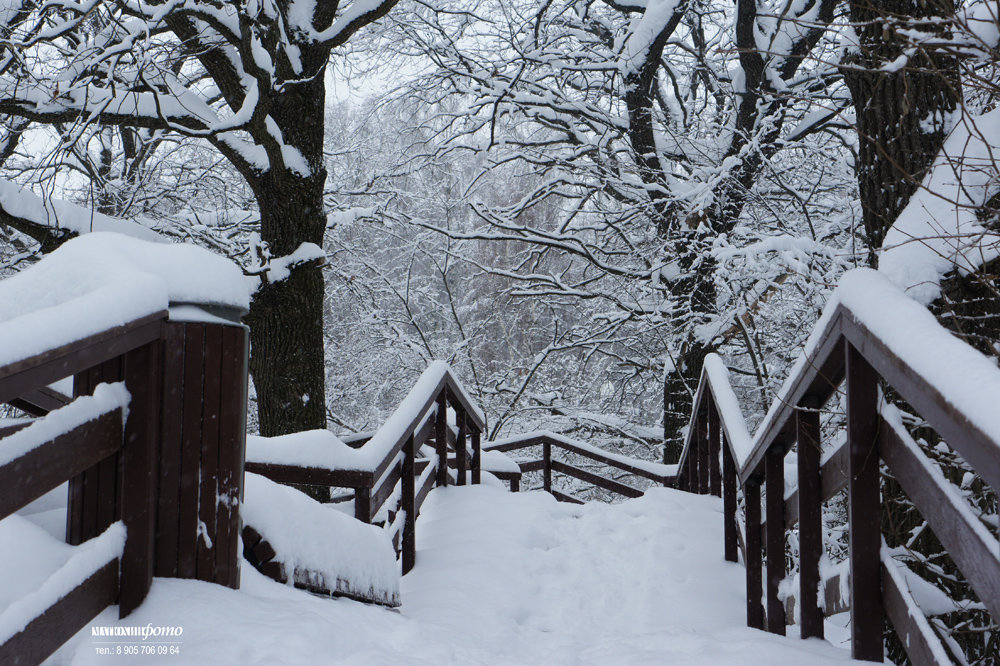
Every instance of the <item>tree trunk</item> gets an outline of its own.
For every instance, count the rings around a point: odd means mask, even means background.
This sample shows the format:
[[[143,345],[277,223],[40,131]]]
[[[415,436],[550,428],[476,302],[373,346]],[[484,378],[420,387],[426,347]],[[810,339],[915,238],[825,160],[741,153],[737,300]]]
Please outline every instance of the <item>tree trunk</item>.
[[[949,114],[957,108],[960,92],[956,62],[942,54],[919,50],[907,59],[903,67],[888,66],[901,57],[909,43],[896,30],[926,19],[954,17],[953,0],[851,0],[850,18],[858,33],[861,47],[850,57],[845,57],[844,76],[852,95],[857,118],[859,141],[857,172],[870,265],[876,265],[876,251],[880,248],[886,233],[906,205],[940,149],[950,124]]]
[[[256,390],[260,435],[271,436],[326,427],[325,372],[325,351],[323,327],[324,282],[320,266],[305,264],[292,270],[288,279],[263,284],[253,299],[248,317],[251,343],[250,368]],[[316,61],[309,70],[319,72],[310,81],[288,87],[284,94],[274,99],[271,112],[286,146],[298,150],[309,173],[303,173],[303,164],[289,161],[290,149],[270,157],[272,168],[252,183],[261,214],[261,239],[268,244],[272,257],[291,255],[302,243],[314,243],[322,248],[326,219],[323,194],[327,174],[323,162],[325,103],[324,71],[326,52],[313,55]]]

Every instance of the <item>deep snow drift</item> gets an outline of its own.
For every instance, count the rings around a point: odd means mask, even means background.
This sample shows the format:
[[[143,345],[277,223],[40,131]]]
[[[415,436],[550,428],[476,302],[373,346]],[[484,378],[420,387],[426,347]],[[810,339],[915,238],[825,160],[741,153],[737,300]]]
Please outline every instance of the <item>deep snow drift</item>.
[[[181,625],[180,657],[151,657],[157,663],[238,664],[294,664],[317,663],[386,664],[441,663],[466,664],[636,664],[819,664],[848,660],[848,652],[818,640],[800,641],[793,626],[786,639],[745,628],[744,569],[722,561],[721,500],[658,488],[641,498],[618,505],[567,506],[540,492],[512,494],[493,487],[477,486],[432,491],[418,524],[418,559],[416,569],[403,579],[401,613],[346,600],[322,599],[263,578],[249,566],[243,566],[241,591],[194,581],[156,579],[147,601],[123,625]],[[115,658],[97,655],[88,626],[51,658],[54,663],[106,664]],[[94,625],[118,624],[116,607],[95,618]],[[133,656],[127,663],[143,663]]]

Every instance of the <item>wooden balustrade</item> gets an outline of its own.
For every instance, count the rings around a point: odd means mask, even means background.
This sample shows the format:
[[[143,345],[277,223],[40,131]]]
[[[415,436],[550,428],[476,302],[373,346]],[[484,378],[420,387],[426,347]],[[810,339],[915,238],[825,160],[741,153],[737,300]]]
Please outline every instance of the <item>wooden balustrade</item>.
[[[944,652],[924,617],[912,617],[913,600],[889,567],[899,566],[885,556],[880,529],[880,461],[886,464],[994,618],[1000,620],[1000,552],[995,535],[991,535],[904,430],[886,419],[894,408],[879,405],[879,383],[895,389],[993,488],[1000,488],[1000,443],[986,434],[901,355],[884,342],[847,306],[840,303],[813,340],[810,354],[797,366],[751,443],[726,377],[711,367],[718,367],[717,359],[707,361],[694,402],[692,422],[678,467],[677,486],[690,492],[720,494],[724,497],[724,558],[734,562],[741,550],[746,568],[748,626],[785,633],[785,604],[779,599],[778,588],[785,576],[785,531],[798,525],[800,588],[795,596],[802,638],[823,637],[823,601],[830,613],[850,608],[853,657],[878,662],[883,658],[882,617],[888,617],[914,663],[932,663]],[[823,556],[822,504],[846,488],[848,499],[850,599],[839,598],[839,578],[827,583],[825,599],[820,599],[819,559]],[[820,410],[839,389],[847,394],[847,441],[822,460]],[[794,444],[797,449],[797,489],[785,497],[784,457]],[[737,518],[737,486],[742,487],[745,507],[742,531]],[[761,488],[765,490],[764,517],[761,513]],[[720,401],[730,406],[719,410]]]

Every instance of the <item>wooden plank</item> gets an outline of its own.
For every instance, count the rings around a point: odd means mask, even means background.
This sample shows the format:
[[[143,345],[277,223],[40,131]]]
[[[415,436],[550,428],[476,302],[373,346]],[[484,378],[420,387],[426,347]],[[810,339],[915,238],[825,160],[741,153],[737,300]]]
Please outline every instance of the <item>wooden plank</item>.
[[[199,523],[199,492],[203,391],[203,374],[200,359],[204,356],[205,325],[197,323],[185,323],[184,328],[185,359],[184,372],[182,430],[182,449],[178,533],[178,576],[182,578],[197,578],[197,547]]]
[[[543,469],[543,489],[547,492],[551,492],[552,486],[552,476],[553,464],[551,450],[551,443],[547,441],[543,443]]]
[[[824,638],[823,613],[818,602],[818,587],[820,582],[819,563],[824,551],[822,525],[822,508],[820,467],[821,443],[819,404],[817,399],[809,397],[803,401],[797,414],[797,459],[799,532],[799,564],[800,586],[799,594],[801,638]]]
[[[456,418],[458,426],[458,430],[457,439],[455,447],[457,470],[457,485],[466,485],[468,464],[467,457],[467,446],[468,430],[466,414],[464,410],[456,410]]]
[[[701,411],[698,415],[695,426],[697,430],[697,447],[695,451],[698,467],[697,486],[699,494],[708,494],[710,489],[709,474],[709,453],[710,452],[708,422],[707,413]]]
[[[415,499],[415,516],[419,517],[420,511],[423,503],[430,491],[435,486],[436,476],[432,474],[427,477],[422,485],[417,489]]]
[[[849,448],[844,441],[831,456],[820,466],[820,501],[825,502],[844,489],[847,485],[848,474],[847,469],[849,455]],[[786,497],[785,514],[786,528],[792,528],[799,520],[799,508],[798,489]]]
[[[122,441],[122,413],[115,410],[86,423],[71,431],[63,434],[0,467],[0,519],[4,518],[70,479],[121,449]]]
[[[186,363],[200,365],[203,373],[203,396],[200,452],[199,529],[204,530],[204,535],[197,539],[197,555],[196,573],[198,580],[211,581],[216,580],[216,563],[217,547],[216,540],[217,516],[219,423],[221,400],[221,378],[219,374],[221,361],[222,335],[221,327],[216,325],[205,325],[204,357],[200,358],[187,355]]]
[[[401,469],[402,461],[389,469],[386,475],[377,489],[373,492],[371,501],[374,512],[377,513],[389,498],[395,489],[396,484],[400,481],[402,474]]]
[[[1000,618],[1000,555],[997,551],[997,539],[990,534],[988,542],[979,536],[983,529],[977,530],[973,523],[977,518],[970,512],[964,516],[954,507],[952,498],[938,485],[926,466],[934,464],[925,458],[921,461],[918,453],[905,445],[892,427],[879,417],[879,442],[882,456],[907,495],[927,522],[948,553],[994,618]],[[964,498],[954,498],[964,503]]]
[[[415,526],[417,511],[415,483],[415,440],[411,436],[404,445],[403,452],[404,456],[401,466],[401,475],[402,479],[400,508],[405,514],[402,538],[402,571],[403,575],[412,570],[415,565],[416,554],[415,541]]]
[[[238,549],[237,538],[239,527],[238,503],[241,493],[242,467],[239,457],[243,449],[245,403],[243,384],[244,349],[245,329],[239,326],[222,326],[222,349],[220,361],[221,392],[220,401],[218,463],[219,475],[219,494],[216,537],[217,547],[216,559],[217,571],[215,582],[233,587],[237,584]]]
[[[42,416],[69,403],[72,398],[48,386],[44,386],[7,402],[13,407],[34,416]]]
[[[436,430],[435,438],[436,444],[436,449],[439,459],[439,463],[437,469],[437,486],[447,486],[448,481],[447,462],[447,411],[446,392],[442,390],[437,397]]]
[[[766,606],[767,631],[785,636],[785,622],[784,605],[779,596],[779,587],[785,576],[786,571],[785,562],[784,505],[784,447],[778,443],[765,458],[766,507],[767,523],[765,531],[766,551]]]
[[[523,462],[518,463],[522,474],[525,473],[544,470],[546,465],[543,459]],[[492,473],[497,474],[497,471]]]
[[[549,439],[539,436],[534,436],[523,439],[519,439],[500,444],[491,443],[484,445],[483,450],[488,451],[508,452],[541,445],[544,439]]]
[[[750,628],[764,629],[764,610],[761,602],[762,594],[762,549],[760,524],[761,520],[761,509],[760,486],[755,480],[749,480],[744,485],[745,509],[746,551],[745,555],[746,573],[747,623]]]
[[[354,502],[355,518],[360,521],[366,523],[371,523],[373,518],[373,506],[371,488],[367,486],[355,488],[355,498]]]
[[[163,354],[163,395],[159,461],[159,488],[157,506],[157,526],[155,575],[162,577],[178,577],[179,510],[181,493],[182,439],[184,363],[184,325],[176,322],[169,322],[164,325]]]
[[[369,471],[349,470],[333,470],[247,461],[245,465],[245,471],[261,475],[279,483],[293,483],[307,485],[318,485],[351,488],[355,487],[372,486],[374,481],[373,473]]]
[[[151,585],[154,568],[158,440],[161,428],[162,346],[158,340],[126,354],[124,371],[126,387],[131,395],[129,414],[124,433],[121,517],[128,531],[121,562],[121,589],[119,601],[119,617],[125,618],[142,603]]]
[[[0,367],[0,403],[8,402],[69,376],[100,364],[159,338],[162,322],[168,314],[164,311],[141,318],[129,323],[20,361]]]
[[[241,365],[239,375],[234,381],[238,381],[240,394],[239,403],[239,424],[237,432],[237,439],[234,443],[234,468],[233,466],[235,499],[241,507],[244,499],[244,467],[246,447],[247,419],[247,413],[249,392],[249,352],[250,348],[249,327],[242,327],[241,345],[239,352]],[[241,522],[238,509],[234,518],[235,529],[231,535],[231,552],[237,553],[236,558],[238,559],[240,537],[238,532]],[[231,572],[229,586],[237,590],[240,585],[240,569],[238,561]]]
[[[558,491],[559,490],[552,490],[551,493],[557,500],[561,502],[570,503],[580,505],[586,504],[584,501],[572,495]]]
[[[878,398],[877,375],[863,355],[850,343],[844,342],[847,373],[847,440],[849,448],[849,537],[852,655],[856,660],[883,661],[882,625],[883,621],[880,551],[881,547],[880,521],[881,517],[877,402]]]
[[[726,561],[738,562],[737,524],[736,520],[737,502],[737,488],[735,464],[731,451],[725,440],[727,436],[723,433],[722,457],[723,461],[723,497],[724,531],[724,556]]]
[[[118,595],[118,559],[108,563],[33,620],[22,630],[0,646],[0,663],[11,666],[40,664],[103,610],[116,602]]]
[[[553,471],[559,472],[587,482],[610,491],[632,498],[642,497],[643,493],[642,491],[617,481],[605,478],[593,473],[562,462],[557,460],[553,460],[551,465]]]
[[[720,468],[720,420],[718,412],[710,393],[706,396],[709,401],[708,410],[708,457],[709,493],[720,498],[722,482]]]
[[[472,482],[475,486],[481,484],[482,455],[481,440],[481,431],[473,427],[471,435],[473,453],[472,460]]]
[[[952,662],[937,636],[923,615],[914,616],[910,614],[910,607],[918,607],[910,595],[908,590],[900,589],[888,566],[897,567],[904,566],[891,561],[882,562],[883,600],[886,613],[911,663],[921,665],[936,664],[940,666],[950,666]]]

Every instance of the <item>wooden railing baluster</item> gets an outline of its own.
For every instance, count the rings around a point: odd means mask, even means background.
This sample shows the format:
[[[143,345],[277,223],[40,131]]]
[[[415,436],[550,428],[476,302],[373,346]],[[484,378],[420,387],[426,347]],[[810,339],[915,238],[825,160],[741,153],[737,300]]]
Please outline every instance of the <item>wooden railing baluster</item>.
[[[439,487],[445,487],[448,485],[447,444],[447,400],[446,389],[442,388],[437,400],[436,429],[435,433],[436,443],[436,450],[439,457],[436,482]]]
[[[784,447],[779,444],[771,448],[765,458],[766,510],[766,523],[765,527],[767,578],[767,631],[785,636],[785,613],[784,604],[779,597],[779,587],[785,575],[784,498]]]
[[[710,394],[706,398],[708,402],[708,457],[709,493],[721,498],[720,447],[720,419],[716,406]]]
[[[754,480],[748,480],[744,485],[745,510],[746,550],[745,558],[747,589],[747,622],[749,627],[760,629],[764,628],[764,610],[761,602],[762,596],[762,563],[761,524],[761,508],[760,483]]]
[[[820,469],[821,443],[820,436],[819,401],[813,396],[808,396],[799,403],[801,408],[797,413],[797,455],[799,534],[799,565],[800,587],[798,603],[800,611],[800,638],[824,637],[823,613],[818,603],[819,563],[823,553],[821,484]]]
[[[472,462],[472,484],[477,485],[481,484],[481,469],[482,461],[481,438],[481,432],[474,426],[471,430],[471,438],[473,451]]]
[[[724,434],[722,435],[723,481],[724,545],[724,556],[727,561],[738,562],[737,517],[736,519],[737,503],[736,472],[733,457]]]
[[[404,575],[414,568],[416,556],[415,539],[416,507],[415,496],[415,445],[414,438],[411,434],[404,445],[401,480],[401,508],[405,513],[405,519],[402,538],[402,571]]]
[[[710,489],[709,474],[709,432],[708,425],[707,410],[699,412],[696,424],[697,441],[696,457],[698,466],[697,485],[699,494],[708,494]]]
[[[543,443],[543,489],[547,492],[551,492],[552,488],[552,469],[551,444],[547,441]]]
[[[849,471],[848,488],[849,510],[849,555],[851,571],[850,585],[852,655],[856,660],[883,661],[882,629],[883,613],[881,594],[881,559],[879,450],[878,445],[878,390],[877,375],[871,365],[853,345],[845,341],[847,400],[847,439],[849,450]]]
[[[467,480],[467,452],[466,443],[468,432],[465,411],[456,404],[455,407],[458,432],[455,446],[457,473],[456,477],[457,485],[464,486]]]

